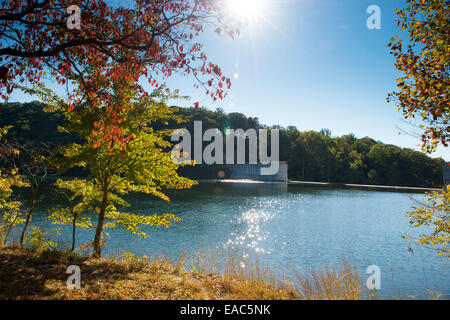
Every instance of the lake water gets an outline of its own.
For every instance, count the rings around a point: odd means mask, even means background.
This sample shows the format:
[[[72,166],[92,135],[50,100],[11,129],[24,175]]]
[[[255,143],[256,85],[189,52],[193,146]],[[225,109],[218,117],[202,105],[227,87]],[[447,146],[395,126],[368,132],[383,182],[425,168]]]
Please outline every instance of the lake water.
[[[381,267],[381,288],[379,295],[384,298],[392,298],[394,294],[403,298],[410,296],[428,298],[417,294],[426,293],[426,289],[438,290],[450,297],[450,284],[449,263],[427,248],[413,246],[414,253],[408,252],[408,246],[400,236],[412,231],[404,214],[414,205],[411,197],[419,200],[424,198],[424,194],[383,191],[370,191],[362,189],[345,189],[272,183],[240,183],[204,181],[190,190],[171,193],[172,203],[165,203],[143,195],[135,195],[127,199],[132,205],[130,211],[138,214],[173,213],[183,220],[169,227],[145,227],[150,237],[146,239],[139,238],[123,230],[109,230],[111,236],[104,249],[104,254],[116,255],[127,252],[139,255],[163,255],[175,258],[182,252],[188,254],[203,251],[231,248],[245,255],[257,254],[260,260],[277,270],[281,267],[291,272],[303,273],[308,269],[334,264],[344,258],[356,266],[362,277],[366,278],[366,268],[372,264]],[[54,201],[49,198],[38,206],[38,213],[33,217],[33,222],[49,228],[43,214]],[[78,230],[78,245],[93,241],[93,231]],[[63,235],[67,246],[70,242],[70,229],[63,229]]]

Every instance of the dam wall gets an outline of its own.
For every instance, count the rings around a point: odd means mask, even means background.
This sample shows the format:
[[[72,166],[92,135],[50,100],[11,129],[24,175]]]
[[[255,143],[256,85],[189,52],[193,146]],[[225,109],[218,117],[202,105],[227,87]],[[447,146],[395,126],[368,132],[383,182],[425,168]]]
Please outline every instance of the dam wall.
[[[443,183],[445,189],[449,184],[450,186],[450,162],[448,162],[443,165]]]
[[[288,169],[287,162],[282,161],[278,162],[279,168],[278,172],[274,175],[261,175],[261,168],[269,168],[271,165],[257,164],[235,164],[226,166],[229,173],[229,179],[248,179],[262,181],[275,181],[288,182]]]

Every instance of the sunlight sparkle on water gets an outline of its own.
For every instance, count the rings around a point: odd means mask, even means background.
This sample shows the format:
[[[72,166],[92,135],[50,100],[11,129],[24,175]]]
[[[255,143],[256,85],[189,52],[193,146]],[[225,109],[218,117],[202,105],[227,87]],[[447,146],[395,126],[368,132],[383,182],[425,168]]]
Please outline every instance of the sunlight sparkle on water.
[[[261,246],[261,242],[267,240],[267,234],[261,232],[260,225],[268,221],[273,218],[273,214],[269,213],[264,210],[259,208],[257,209],[253,208],[243,213],[241,217],[238,218],[236,222],[240,224],[246,225],[246,229],[244,233],[240,235],[230,234],[235,236],[234,239],[229,239],[226,245],[231,247],[235,246],[244,246],[249,249],[252,249],[256,252],[266,253],[270,254],[270,251],[265,251]],[[270,206],[274,205],[271,200],[265,203],[265,206]]]

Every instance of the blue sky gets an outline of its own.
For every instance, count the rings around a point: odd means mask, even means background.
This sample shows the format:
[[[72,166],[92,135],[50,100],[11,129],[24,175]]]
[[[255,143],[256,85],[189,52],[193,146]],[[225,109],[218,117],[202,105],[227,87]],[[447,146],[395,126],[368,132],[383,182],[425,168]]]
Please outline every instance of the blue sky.
[[[213,109],[220,107],[227,112],[241,112],[249,116],[256,116],[265,124],[293,125],[302,130],[318,130],[329,127],[334,135],[341,135],[352,132],[359,137],[368,136],[384,142],[418,150],[419,139],[399,132],[397,125],[407,130],[415,130],[401,121],[401,115],[393,105],[386,102],[387,94],[394,90],[399,73],[394,68],[393,59],[386,46],[390,38],[398,32],[395,23],[395,8],[405,5],[403,1],[383,0],[273,0],[268,0],[270,8],[263,19],[251,22],[239,38],[234,40],[214,35],[205,36],[205,45],[209,57],[219,64],[229,76],[238,75],[238,79],[234,79],[231,91],[225,100],[214,103],[205,98],[201,90],[191,89],[193,83],[180,77],[167,82],[170,86],[179,88],[192,97],[192,101],[201,101],[201,105]],[[381,10],[382,30],[369,30],[365,24],[369,16],[366,12],[369,5],[378,5]],[[450,149],[440,148],[432,157],[441,156],[450,161]]]
[[[250,22],[247,28],[243,29],[241,36],[233,40],[226,37],[219,37],[213,32],[208,32],[202,37],[208,57],[222,68],[223,72],[232,77],[233,83],[229,96],[224,100],[213,103],[201,89],[193,89],[193,79],[174,75],[167,83],[170,88],[181,89],[182,94],[192,96],[191,102],[177,103],[182,106],[189,106],[196,101],[200,101],[200,105],[213,110],[220,107],[227,112],[241,112],[248,116],[258,117],[263,124],[295,125],[299,130],[318,130],[329,127],[334,135],[353,133],[359,137],[367,136],[386,143],[417,149],[420,142],[418,138],[399,132],[398,126],[408,130],[414,129],[401,121],[401,115],[393,105],[386,102],[387,94],[393,90],[399,74],[394,67],[393,60],[386,46],[390,38],[398,32],[395,26],[395,8],[405,5],[403,1],[383,0],[264,0],[266,4],[263,17]],[[366,12],[369,5],[378,5],[381,9],[382,30],[369,30],[365,24],[369,16]],[[432,157],[440,156],[450,162],[450,149],[440,148]],[[18,94],[11,100],[24,100],[23,96]]]

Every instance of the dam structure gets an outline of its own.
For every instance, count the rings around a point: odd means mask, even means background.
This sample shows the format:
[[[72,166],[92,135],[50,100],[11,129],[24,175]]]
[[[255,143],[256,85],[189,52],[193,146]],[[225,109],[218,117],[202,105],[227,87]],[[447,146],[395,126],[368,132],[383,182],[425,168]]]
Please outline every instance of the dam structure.
[[[273,175],[261,175],[261,169],[270,167],[270,164],[237,164],[227,165],[228,177],[230,179],[237,180],[244,179],[260,181],[286,182],[288,182],[288,169],[287,162],[283,161],[279,161],[279,169],[277,174]]]
[[[450,162],[448,162],[443,165],[443,184],[444,188],[448,188],[446,187],[450,185]]]

